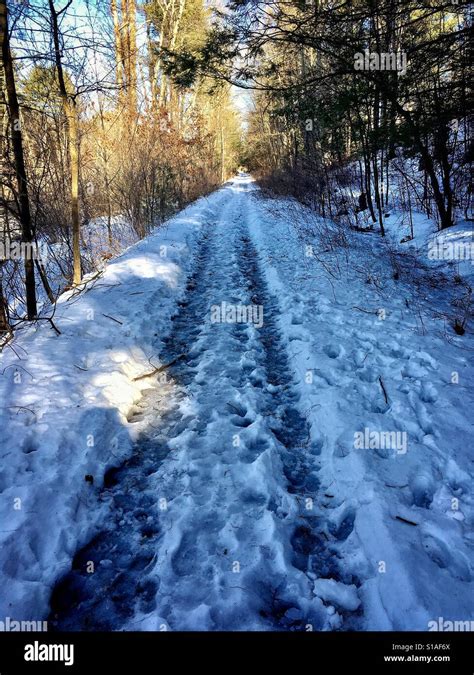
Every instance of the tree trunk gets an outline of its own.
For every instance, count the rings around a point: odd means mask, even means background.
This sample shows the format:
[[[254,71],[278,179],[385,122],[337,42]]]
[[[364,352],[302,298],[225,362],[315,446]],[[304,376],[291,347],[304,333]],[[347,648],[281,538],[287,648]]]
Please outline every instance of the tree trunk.
[[[136,32],[136,7],[135,0],[122,0],[122,16],[124,27],[124,31],[121,44],[122,44],[124,67],[124,74],[126,93],[127,99],[126,99],[129,110],[133,115],[136,114],[137,106],[137,55]]]
[[[225,179],[225,147],[224,132],[222,119],[221,118],[220,129],[220,137],[221,171],[221,183],[224,183]]]
[[[378,162],[378,153],[377,151],[379,143],[380,102],[379,93],[377,90],[375,94],[373,118],[374,134],[374,140],[371,148],[370,149],[372,157],[373,168],[374,186],[375,199],[378,215],[381,236],[385,236],[380,188],[380,184]]]
[[[81,268],[80,241],[79,202],[78,196],[79,180],[78,123],[75,96],[69,94],[66,87],[61,57],[58,21],[59,12],[55,11],[53,0],[49,0],[49,6],[51,14],[55,60],[59,86],[59,92],[62,100],[66,123],[71,176],[70,185],[71,218],[73,239],[72,245],[73,255],[73,284],[76,285],[80,283],[82,276]]]
[[[451,185],[451,166],[449,160],[448,144],[449,138],[449,130],[446,124],[440,126],[440,128],[436,134],[436,147],[438,159],[441,167],[442,175],[442,181],[446,212],[446,221],[449,225],[453,223],[453,193]]]
[[[103,167],[104,176],[105,194],[107,213],[107,229],[109,246],[111,249],[113,245],[112,224],[112,213],[111,190],[111,186],[112,182],[109,167],[109,155],[106,144],[107,132],[102,101],[99,97],[99,113],[101,129],[101,140],[98,145],[98,156]]]
[[[418,135],[415,140],[423,160],[425,168],[431,183],[435,200],[440,218],[441,229],[445,229],[449,227],[453,224],[451,215],[445,206],[444,197],[441,191],[431,155],[429,151],[422,142]]]
[[[136,115],[137,109],[137,51],[136,28],[136,7],[135,0],[128,0],[127,4],[128,12],[128,22],[129,38],[128,42],[129,50],[128,58],[129,62],[129,104],[131,113]]]
[[[156,89],[157,81],[156,83],[157,71],[157,57],[155,52],[150,23],[151,22],[147,21],[147,39],[148,61],[148,77],[149,81],[151,102],[150,106],[153,110],[156,106]]]
[[[8,319],[8,308],[6,300],[3,292],[3,288],[1,276],[1,266],[0,268],[0,338],[5,333],[9,333],[11,330]]]
[[[36,262],[36,266],[42,282],[43,286],[48,298],[52,304],[56,301],[52,290],[46,275],[46,271],[41,261],[37,259]]]
[[[123,51],[122,42],[120,21],[117,6],[117,0],[111,0],[111,12],[113,21],[116,59],[116,80],[119,91],[119,97],[122,93],[123,85]]]
[[[22,234],[22,241],[28,244],[33,242],[33,231],[23,146],[23,140],[20,119],[20,114],[9,42],[7,6],[5,0],[0,0],[0,38],[2,50],[2,62],[5,78],[8,108],[8,115],[11,132],[16,177],[18,189],[18,200],[19,216]],[[25,283],[27,316],[29,320],[35,319],[37,313],[35,279],[33,259],[25,256]]]
[[[409,111],[405,110],[398,102],[394,100],[397,110],[405,119],[410,130],[414,143],[421,155],[424,168],[430,180],[431,186],[433,190],[434,197],[440,219],[441,229],[445,229],[453,224],[451,215],[446,208],[443,194],[441,190],[432,157],[428,147],[423,142],[419,129],[416,125]],[[393,92],[390,94],[393,99]]]

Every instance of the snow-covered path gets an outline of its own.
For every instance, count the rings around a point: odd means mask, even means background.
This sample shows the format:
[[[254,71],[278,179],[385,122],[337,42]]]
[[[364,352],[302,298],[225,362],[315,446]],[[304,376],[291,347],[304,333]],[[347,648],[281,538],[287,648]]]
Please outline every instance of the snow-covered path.
[[[0,475],[0,616],[34,620],[49,618],[50,628],[80,630],[427,630],[446,621],[470,621],[472,613],[473,571],[472,419],[473,397],[472,335],[456,336],[449,327],[448,282],[462,293],[463,286],[445,276],[439,287],[431,284],[430,270],[419,264],[414,285],[410,269],[401,265],[396,280],[388,260],[395,255],[378,236],[343,231],[290,200],[262,200],[252,179],[240,176],[191,206],[114,261],[82,293],[66,292],[58,302],[54,321],[61,331],[59,336],[44,322],[19,334],[12,348],[1,353],[0,395],[9,403],[0,409],[2,468]],[[136,380],[157,365],[167,366],[159,374]]]
[[[109,503],[110,513],[106,528],[76,555],[72,571],[56,587],[52,601],[52,624],[61,629],[160,629],[232,630],[255,629],[319,629],[331,627],[331,614],[313,594],[310,576],[337,579],[346,594],[345,627],[355,627],[360,611],[355,579],[341,568],[327,544],[323,514],[316,510],[320,447],[311,444],[308,424],[295,405],[298,400],[283,340],[277,325],[278,303],[268,290],[248,225],[250,183],[227,187],[228,199],[215,222],[209,222],[201,240],[195,266],[160,358],[163,363],[176,362],[168,371],[171,378],[150,392],[131,421],[144,427],[130,460],[107,476],[101,498]],[[264,322],[234,323],[212,321],[212,308],[225,302],[232,306],[261,308]],[[351,521],[346,519],[336,535],[343,539],[351,533]],[[89,562],[96,563],[91,575]]]

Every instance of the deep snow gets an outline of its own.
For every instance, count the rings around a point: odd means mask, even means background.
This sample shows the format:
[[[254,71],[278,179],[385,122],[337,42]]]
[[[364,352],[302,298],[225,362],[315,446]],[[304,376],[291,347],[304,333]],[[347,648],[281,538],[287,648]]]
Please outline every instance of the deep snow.
[[[457,289],[446,264],[444,284],[432,284],[432,266],[393,248],[399,231],[383,243],[376,234],[345,233],[351,246],[340,246],[340,230],[290,200],[262,200],[250,179],[241,176],[192,206],[110,264],[85,294],[64,294],[55,315],[59,337],[45,324],[22,331],[1,356],[1,580],[0,618],[49,619],[52,626],[67,629],[330,630],[335,629],[428,630],[430,621],[472,619],[472,460],[468,453],[472,432],[472,337],[455,335],[449,324],[451,291]],[[245,322],[215,322],[216,307],[257,309]],[[354,442],[358,431],[364,439],[388,433],[398,441],[386,447],[360,447]],[[133,382],[133,378],[171,361],[171,367],[156,376]]]

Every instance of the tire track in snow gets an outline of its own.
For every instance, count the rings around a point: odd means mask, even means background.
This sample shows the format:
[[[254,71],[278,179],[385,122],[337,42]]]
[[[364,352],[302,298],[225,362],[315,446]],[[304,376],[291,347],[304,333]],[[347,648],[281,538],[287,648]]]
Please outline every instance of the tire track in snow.
[[[265,366],[272,396],[268,403],[267,414],[272,414],[271,430],[278,441],[288,492],[295,495],[302,504],[311,504],[311,509],[302,509],[290,539],[293,552],[291,561],[294,566],[314,579],[329,579],[345,585],[360,585],[360,581],[345,573],[336,553],[328,544],[330,538],[340,541],[346,540],[353,528],[354,513],[349,513],[336,530],[330,526],[321,509],[315,510],[314,506],[318,501],[318,491],[320,484],[317,474],[319,467],[315,460],[320,454],[322,444],[311,443],[308,422],[298,409],[297,404],[299,398],[290,375],[291,370],[283,337],[278,327],[277,318],[280,313],[278,302],[269,291],[262,273],[262,265],[257,252],[248,234],[243,234],[242,239],[242,268],[248,279],[253,293],[252,299],[255,303],[264,305],[266,309],[265,320],[261,331],[265,352]],[[346,628],[355,626],[362,612],[339,610],[347,624]],[[309,621],[308,617],[303,621],[290,621],[290,627],[303,627]],[[302,615],[298,608],[289,614],[295,618]]]
[[[150,627],[155,630],[163,623],[173,629],[231,630],[252,629],[302,630],[309,622],[315,629],[326,628],[330,610],[312,593],[312,578],[322,577],[345,581],[336,557],[326,544],[324,515],[316,510],[308,514],[293,505],[308,498],[317,501],[317,456],[321,448],[309,446],[309,427],[300,412],[284,344],[277,322],[279,310],[277,300],[269,293],[255,247],[250,240],[245,217],[249,196],[231,191],[218,223],[203,236],[194,270],[160,357],[166,363],[183,354],[187,355],[169,370],[173,380],[158,387],[150,398],[161,414],[157,428],[145,428],[132,457],[120,468],[109,473],[102,496],[110,505],[110,526],[76,554],[71,572],[59,581],[53,593],[51,622],[54,628],[87,630]],[[210,323],[211,306],[222,302],[264,305],[264,325]],[[341,538],[350,534],[350,521],[334,536]],[[143,401],[145,423],[153,415]],[[86,567],[91,559],[95,564],[94,574],[89,574]],[[158,509],[164,499],[166,510]]]
[[[106,529],[101,531],[87,544],[75,554],[70,572],[60,579],[54,589],[50,601],[51,611],[49,622],[53,630],[118,630],[138,612],[147,613],[156,610],[156,597],[159,587],[159,579],[151,573],[156,557],[156,548],[160,533],[160,510],[150,478],[170,452],[167,441],[176,433],[176,427],[182,419],[178,408],[183,394],[166,379],[161,379],[159,385],[143,398],[129,421],[133,423],[145,422],[144,429],[134,446],[132,456],[121,465],[107,472],[99,499],[108,504],[110,518]],[[187,283],[188,298],[197,278],[203,273],[209,254],[209,231],[203,235],[196,258],[196,265]],[[150,424],[150,407],[159,414],[159,425]],[[175,330],[170,334],[178,347],[178,337]],[[184,307],[186,303],[182,301],[179,306]]]
[[[181,413],[180,405],[186,395],[171,382],[157,387],[149,398],[145,397],[138,412],[129,420],[135,422],[150,417],[149,403],[161,413],[160,425],[145,431],[134,446],[133,454],[123,465],[108,472],[100,498],[108,503],[110,515],[109,527],[98,534],[74,556],[71,571],[58,581],[51,596],[51,612],[49,622],[53,630],[116,630],[121,628],[137,614],[155,612],[160,580],[153,572],[158,541],[161,533],[160,516],[155,489],[150,478],[170,452],[169,439],[194,426],[199,431],[201,427],[200,421]],[[214,266],[211,262],[211,223],[201,241],[195,267],[187,282],[185,298],[178,303],[179,311],[175,316],[171,333],[164,341],[167,346],[160,355],[165,363],[184,353],[190,355],[191,346],[198,338],[201,331],[203,318],[207,316],[208,296],[218,294],[222,279],[214,273]],[[171,372],[183,387],[193,379],[192,366],[176,367]],[[169,490],[162,490],[160,499],[172,499],[178,485]],[[203,290],[209,277],[207,295]]]

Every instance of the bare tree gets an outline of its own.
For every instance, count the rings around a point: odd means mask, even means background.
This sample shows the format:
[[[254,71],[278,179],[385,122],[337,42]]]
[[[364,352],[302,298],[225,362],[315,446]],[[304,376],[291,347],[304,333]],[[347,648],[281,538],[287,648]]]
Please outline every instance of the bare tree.
[[[5,80],[5,85],[7,97],[9,123],[10,127],[17,185],[17,193],[18,215],[21,227],[22,241],[27,244],[31,244],[34,238],[33,233],[28,186],[25,163],[19,105],[18,100],[9,40],[8,13],[6,0],[0,0],[0,38],[2,50],[2,64]],[[26,304],[28,320],[36,318],[37,310],[34,265],[33,259],[25,254],[24,266],[25,270]]]
[[[73,245],[73,284],[79,284],[82,278],[81,263],[79,205],[79,147],[78,120],[76,94],[67,90],[62,62],[58,19],[60,15],[64,13],[70,5],[72,0],[68,2],[64,8],[59,11],[55,9],[53,0],[49,0],[52,33],[54,48],[54,54],[60,95],[62,100],[68,136],[68,148],[70,163],[70,198]]]

